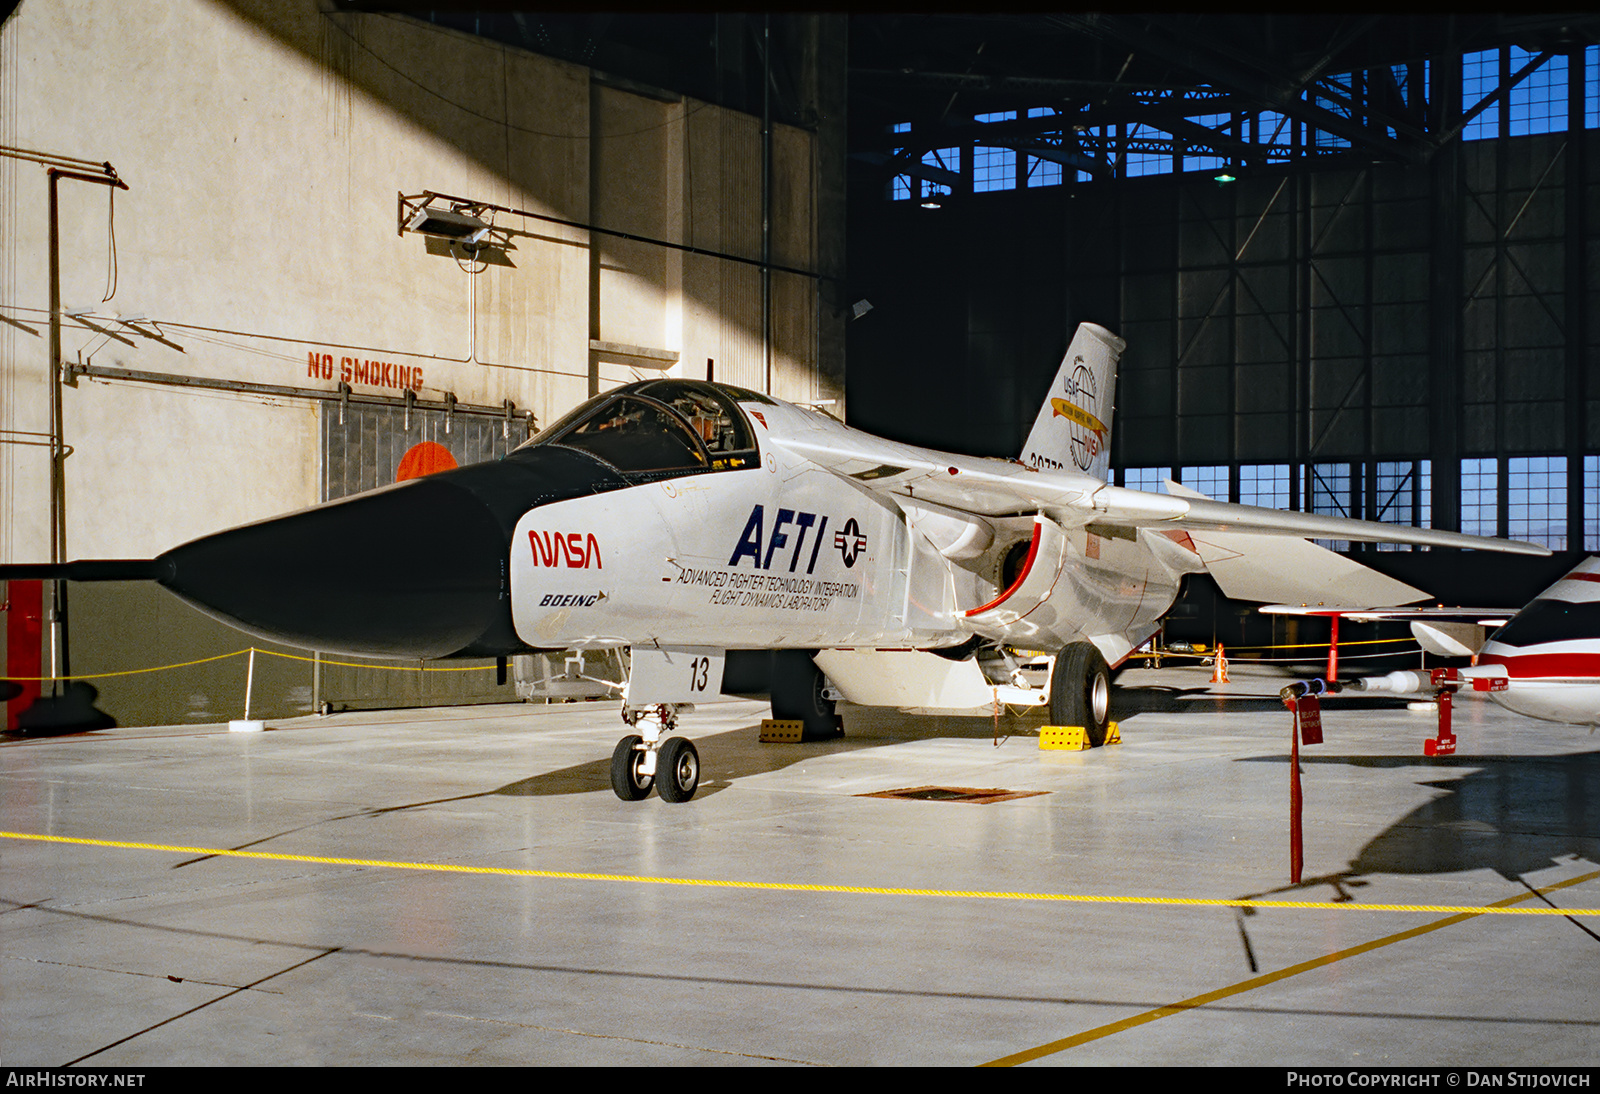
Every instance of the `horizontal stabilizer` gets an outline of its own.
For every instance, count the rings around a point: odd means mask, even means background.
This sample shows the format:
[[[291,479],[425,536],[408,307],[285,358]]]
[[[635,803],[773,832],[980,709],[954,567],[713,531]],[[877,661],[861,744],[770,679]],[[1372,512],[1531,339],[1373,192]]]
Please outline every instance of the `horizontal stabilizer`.
[[[1413,636],[1425,651],[1441,657],[1468,657],[1478,654],[1487,638],[1488,631],[1484,626],[1474,623],[1413,620],[1408,624]]]
[[[1389,606],[1425,600],[1428,594],[1309,541],[1291,537],[1251,534],[1196,531],[1188,533],[1208,571],[1226,596],[1237,600],[1276,602],[1360,601],[1373,606]]]

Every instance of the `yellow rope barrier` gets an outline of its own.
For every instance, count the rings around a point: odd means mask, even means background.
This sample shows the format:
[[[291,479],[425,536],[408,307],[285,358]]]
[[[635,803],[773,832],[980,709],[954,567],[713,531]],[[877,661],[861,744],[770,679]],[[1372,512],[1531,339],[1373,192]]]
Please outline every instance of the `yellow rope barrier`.
[[[34,677],[8,676],[4,678],[14,681],[29,682],[46,682],[100,679],[172,670],[240,656],[250,652],[248,648],[193,661],[168,665],[114,672],[91,674],[79,674],[57,677],[48,676]]]
[[[310,663],[319,661],[321,665],[401,672],[458,672],[487,671],[498,667],[494,665],[450,666],[390,665],[335,661],[251,647],[196,660],[167,665],[111,672],[54,677],[50,676],[34,677],[8,676],[3,678],[17,682],[37,682],[41,683],[94,680],[174,670],[246,655],[253,651],[262,655]]]
[[[1230,652],[1230,657],[1236,652],[1253,652],[1301,649],[1327,649],[1330,644],[1325,641],[1319,642],[1262,646],[1256,647],[1230,646],[1224,645]],[[1413,638],[1390,638],[1366,640],[1343,641],[1339,643],[1341,649],[1352,646],[1405,643],[1416,644]],[[1160,650],[1159,657],[1186,657],[1209,658],[1215,656],[1215,646],[1203,652]],[[1136,651],[1137,655],[1147,657],[1157,655],[1152,651]]]
[[[1284,650],[1306,648],[1326,648],[1331,644],[1325,641],[1319,642],[1290,644],[1255,647],[1237,647],[1244,651],[1261,651]],[[1375,639],[1369,640],[1343,641],[1339,643],[1340,647],[1380,644],[1408,643],[1414,643],[1414,639],[1408,637],[1404,638]]]
[[[496,665],[445,666],[421,665],[392,665],[338,661],[251,647],[196,660],[166,665],[104,673],[33,677],[11,676],[3,678],[14,681],[43,683],[96,680],[175,670],[246,655],[252,651],[267,656],[337,667],[345,667],[398,672],[471,672],[492,670]],[[1194,658],[1204,660],[1215,656],[1215,650],[1203,653],[1173,652],[1163,650],[1159,653],[1136,651],[1129,657],[1149,659],[1154,658]],[[1245,653],[1308,648],[1327,648],[1328,642],[1258,647],[1234,647],[1229,656]],[[1412,643],[1412,639],[1376,639],[1340,643],[1341,647],[1381,644]]]

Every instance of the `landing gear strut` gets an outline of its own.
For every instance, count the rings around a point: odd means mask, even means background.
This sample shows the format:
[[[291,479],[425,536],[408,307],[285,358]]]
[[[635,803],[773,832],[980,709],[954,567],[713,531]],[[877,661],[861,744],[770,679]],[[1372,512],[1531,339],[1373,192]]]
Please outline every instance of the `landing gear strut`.
[[[668,736],[676,727],[677,707],[671,703],[641,709],[623,708],[623,720],[641,732],[622,737],[613,751],[610,768],[611,785],[617,796],[624,801],[642,800],[654,787],[662,800],[673,803],[688,802],[697,791],[700,771],[698,753],[692,742],[680,736]]]

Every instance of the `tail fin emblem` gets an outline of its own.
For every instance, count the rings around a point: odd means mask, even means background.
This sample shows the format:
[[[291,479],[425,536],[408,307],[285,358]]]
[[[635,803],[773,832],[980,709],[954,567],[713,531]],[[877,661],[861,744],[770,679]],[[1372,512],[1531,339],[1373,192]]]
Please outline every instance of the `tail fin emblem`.
[[[1103,438],[1107,432],[1105,424],[1091,414],[1061,398],[1052,398],[1050,402],[1053,412],[1053,417],[1066,417],[1071,421],[1094,432],[1099,438]]]

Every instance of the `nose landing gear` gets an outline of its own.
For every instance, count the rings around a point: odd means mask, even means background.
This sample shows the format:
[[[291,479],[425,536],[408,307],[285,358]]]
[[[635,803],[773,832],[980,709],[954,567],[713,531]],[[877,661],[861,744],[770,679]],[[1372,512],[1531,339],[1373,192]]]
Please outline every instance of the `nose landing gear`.
[[[676,728],[678,705],[663,704],[638,710],[623,707],[623,720],[641,732],[622,737],[613,752],[610,768],[611,788],[624,801],[642,800],[654,787],[663,801],[677,803],[689,801],[697,791],[700,772],[699,754],[691,741],[681,736],[668,736]]]

